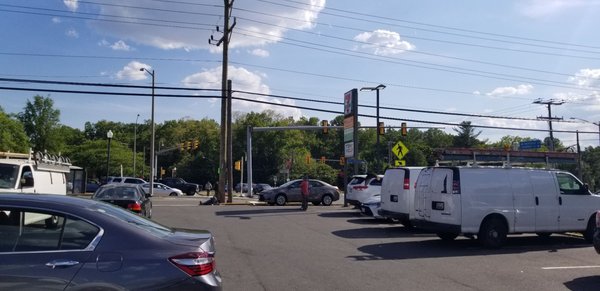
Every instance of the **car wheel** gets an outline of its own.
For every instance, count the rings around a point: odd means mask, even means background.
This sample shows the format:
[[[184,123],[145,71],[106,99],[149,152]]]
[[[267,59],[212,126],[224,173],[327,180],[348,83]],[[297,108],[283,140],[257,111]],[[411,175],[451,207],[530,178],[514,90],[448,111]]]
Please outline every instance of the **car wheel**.
[[[492,217],[493,218],[486,219],[482,225],[478,234],[478,238],[481,243],[486,247],[491,248],[498,248],[502,246],[505,242],[507,237],[508,230],[506,224],[502,220],[498,218]]]
[[[333,200],[332,196],[329,194],[327,194],[322,197],[322,201],[321,201],[324,206],[330,206],[332,204]]]
[[[284,206],[286,204],[287,200],[287,199],[284,194],[278,194],[275,199],[275,204],[277,204],[279,206]]]
[[[170,196],[178,196],[176,192],[173,192],[168,195]]]
[[[311,203],[315,206],[317,206],[322,202],[318,201],[314,201]]]
[[[45,222],[46,228],[53,229],[55,229],[58,225],[58,216],[51,216],[51,217],[46,219]]]
[[[439,232],[441,233],[436,233],[438,237],[444,241],[453,241],[459,235],[455,233],[443,232]]]
[[[187,195],[189,196],[191,196],[195,195],[195,191],[193,189],[189,189],[191,190],[188,190]]]
[[[589,219],[586,230],[583,232],[583,236],[586,242],[591,243],[593,242],[594,233],[595,229],[596,221],[596,215],[591,215],[593,216]]]

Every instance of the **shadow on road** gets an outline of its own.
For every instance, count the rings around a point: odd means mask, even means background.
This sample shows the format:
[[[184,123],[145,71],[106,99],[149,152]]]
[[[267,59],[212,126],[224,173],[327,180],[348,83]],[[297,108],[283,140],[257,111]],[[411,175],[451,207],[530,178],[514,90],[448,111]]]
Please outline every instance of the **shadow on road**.
[[[320,213],[319,215],[320,217],[331,218],[352,218],[361,217],[361,215],[359,212],[355,211],[354,211],[342,210],[344,211],[332,212]]]
[[[359,261],[384,260],[400,260],[405,259],[428,258],[458,257],[473,256],[515,254],[537,251],[558,252],[563,249],[583,248],[591,246],[582,239],[568,236],[557,235],[549,238],[542,238],[535,236],[509,236],[506,244],[503,248],[495,250],[485,249],[476,239],[460,238],[454,241],[446,242],[439,239],[430,239],[422,241],[416,241],[380,244],[368,245],[358,248],[358,251],[363,254],[347,257]]]
[[[370,227],[364,228],[343,230],[331,232],[335,235],[344,238],[351,239],[374,238],[376,239],[381,238],[393,238],[416,237],[436,237],[436,235],[425,231],[413,228],[407,228],[400,225],[395,226],[383,227]]]
[[[598,290],[598,289],[600,285],[600,276],[591,276],[587,277],[577,278],[571,281],[564,283],[565,287],[566,287],[570,290],[576,291],[593,290]]]
[[[220,211],[215,212],[215,215],[220,216],[230,217],[234,217],[242,219],[250,219],[254,216],[258,217],[282,215],[291,215],[306,214],[306,212],[298,208],[294,207],[294,208],[281,209],[281,208],[260,209],[244,210]]]

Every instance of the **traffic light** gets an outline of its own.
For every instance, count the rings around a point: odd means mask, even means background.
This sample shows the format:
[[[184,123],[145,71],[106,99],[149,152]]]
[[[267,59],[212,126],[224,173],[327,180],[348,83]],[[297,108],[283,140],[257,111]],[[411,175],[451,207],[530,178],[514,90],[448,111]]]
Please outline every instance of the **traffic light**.
[[[341,165],[345,165],[345,157],[343,156],[341,156],[339,160],[339,164]]]
[[[402,136],[406,136],[407,134],[407,126],[406,122],[402,122],[401,125],[401,134]]]
[[[378,127],[378,134],[380,135],[384,135],[385,133],[385,131],[384,122],[379,122]]]
[[[320,158],[320,162],[323,164],[325,164],[326,160],[326,158],[327,157],[323,156]]]
[[[306,164],[310,164],[311,160],[310,155],[307,154],[305,158],[305,160]]]
[[[187,143],[183,142],[179,144],[179,149],[181,150],[185,150],[186,144]]]
[[[240,171],[241,169],[241,161],[239,160],[237,161],[235,161],[235,165],[234,166],[235,170]]]
[[[199,147],[199,140],[194,140],[193,143],[193,149],[198,149]]]
[[[186,149],[191,150],[192,148],[192,141],[187,141],[187,145]]]
[[[163,167],[160,167],[160,173],[161,177],[165,175],[166,171]]]
[[[323,129],[323,134],[328,134],[328,121],[326,120],[322,120],[321,122],[321,126],[323,127],[322,131]]]

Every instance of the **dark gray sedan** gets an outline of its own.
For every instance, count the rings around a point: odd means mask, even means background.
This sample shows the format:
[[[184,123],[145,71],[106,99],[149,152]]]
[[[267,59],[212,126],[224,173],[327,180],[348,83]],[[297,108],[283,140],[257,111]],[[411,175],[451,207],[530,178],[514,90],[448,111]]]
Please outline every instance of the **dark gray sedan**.
[[[262,191],[259,195],[259,201],[264,201],[271,205],[275,204],[281,206],[285,205],[288,202],[301,202],[302,198],[300,188],[301,179],[290,181],[278,187]],[[310,193],[309,197],[309,201],[316,205],[322,204],[326,206],[331,205],[333,201],[339,200],[339,188],[322,181],[310,179],[309,184]]]
[[[192,289],[221,290],[221,278],[215,267],[215,248],[211,232],[198,230],[182,230],[166,227],[118,207],[92,200],[58,195],[19,194],[0,194],[0,290],[54,290],[77,289],[116,290],[154,290],[159,289],[182,290]]]

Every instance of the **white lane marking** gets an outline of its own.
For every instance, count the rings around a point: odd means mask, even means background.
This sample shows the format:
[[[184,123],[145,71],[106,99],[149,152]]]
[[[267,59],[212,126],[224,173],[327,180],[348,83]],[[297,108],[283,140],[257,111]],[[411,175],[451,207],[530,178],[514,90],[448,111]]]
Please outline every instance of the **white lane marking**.
[[[569,269],[581,269],[596,268],[600,268],[600,266],[598,265],[594,265],[590,266],[573,266],[555,267],[542,267],[543,270],[552,270]]]

